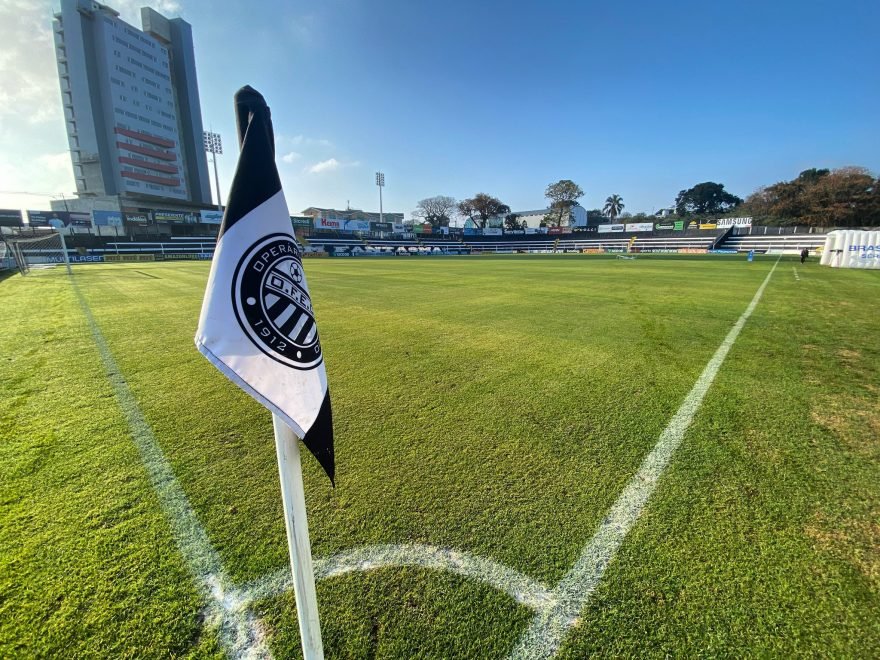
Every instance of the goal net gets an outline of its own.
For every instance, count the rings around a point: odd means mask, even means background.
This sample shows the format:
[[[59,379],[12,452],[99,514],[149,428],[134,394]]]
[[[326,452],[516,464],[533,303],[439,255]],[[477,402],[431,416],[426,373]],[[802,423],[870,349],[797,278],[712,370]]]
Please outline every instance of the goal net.
[[[31,235],[4,236],[3,240],[5,249],[4,261],[12,267],[16,267],[24,276],[34,269],[42,269],[51,268],[61,265],[65,266],[70,271],[69,260],[63,235],[57,231],[47,230]]]

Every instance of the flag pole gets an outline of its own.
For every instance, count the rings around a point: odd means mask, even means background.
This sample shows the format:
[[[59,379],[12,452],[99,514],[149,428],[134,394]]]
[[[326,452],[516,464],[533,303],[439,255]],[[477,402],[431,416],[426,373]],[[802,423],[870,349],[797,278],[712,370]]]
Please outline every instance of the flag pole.
[[[304,660],[324,660],[323,651],[306,511],[298,438],[282,419],[273,412],[273,423],[289,552],[295,590],[295,599]]]

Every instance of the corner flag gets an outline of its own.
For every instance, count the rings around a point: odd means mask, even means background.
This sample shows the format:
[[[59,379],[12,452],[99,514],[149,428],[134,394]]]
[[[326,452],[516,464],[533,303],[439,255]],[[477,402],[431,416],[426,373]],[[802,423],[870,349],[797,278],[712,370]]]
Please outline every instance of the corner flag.
[[[318,460],[330,478],[334,480],[334,451],[330,398],[318,331],[302,264],[301,253],[294,234],[275,162],[274,136],[269,109],[262,95],[247,85],[235,94],[240,154],[218,238],[195,340],[198,350],[225,375],[284,421]]]

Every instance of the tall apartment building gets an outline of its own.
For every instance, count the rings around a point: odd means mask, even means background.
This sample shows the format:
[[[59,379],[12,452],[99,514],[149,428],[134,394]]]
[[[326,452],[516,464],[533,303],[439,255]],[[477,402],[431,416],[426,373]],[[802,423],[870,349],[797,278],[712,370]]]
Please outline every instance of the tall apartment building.
[[[67,132],[78,196],[82,200],[115,198],[121,206],[153,206],[170,203],[186,206],[211,206],[211,196],[195,67],[191,25],[179,18],[169,19],[149,8],[141,9],[142,31],[121,20],[113,8],[88,0],[63,0],[53,23],[57,61]]]

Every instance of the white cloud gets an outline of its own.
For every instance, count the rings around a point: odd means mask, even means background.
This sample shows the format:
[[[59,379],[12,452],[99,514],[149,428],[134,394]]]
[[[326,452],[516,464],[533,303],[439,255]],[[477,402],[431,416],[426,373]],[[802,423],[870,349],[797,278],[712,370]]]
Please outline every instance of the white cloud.
[[[276,134],[276,142],[283,144],[288,144],[295,147],[307,146],[332,147],[333,143],[329,140],[309,137],[301,134],[293,136],[288,136],[280,134]]]
[[[280,158],[285,163],[290,164],[300,159],[302,156],[299,152],[291,151]]]
[[[340,162],[333,158],[319,162],[307,168],[307,172],[314,174],[337,170],[340,166]]]

